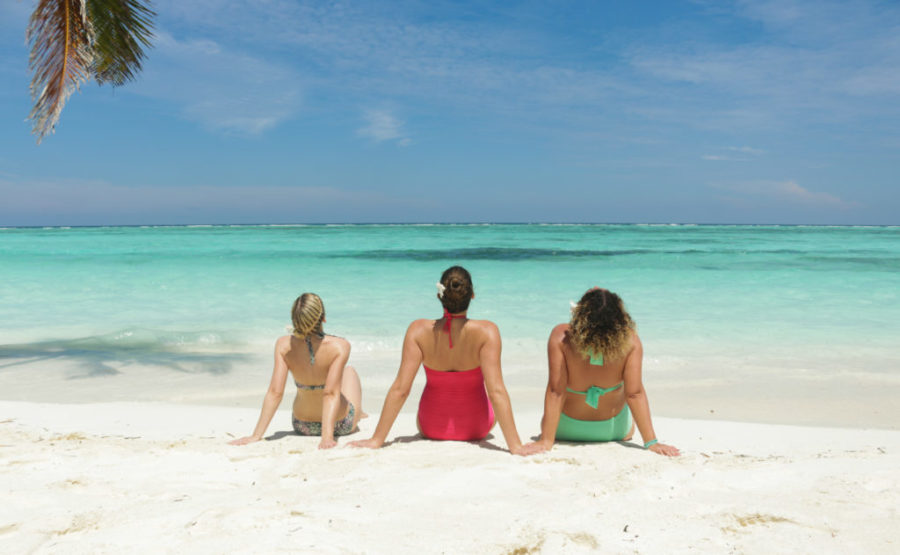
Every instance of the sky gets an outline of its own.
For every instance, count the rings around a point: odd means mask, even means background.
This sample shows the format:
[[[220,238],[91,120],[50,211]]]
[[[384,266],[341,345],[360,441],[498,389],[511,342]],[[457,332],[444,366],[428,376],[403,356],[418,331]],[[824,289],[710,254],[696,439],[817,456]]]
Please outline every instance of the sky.
[[[155,38],[137,80],[117,88],[86,82],[68,101],[55,132],[39,144],[31,133],[28,48],[23,37],[34,1],[4,0],[0,5],[0,226],[400,222],[535,222],[898,225],[900,217],[900,3],[857,0],[529,2],[446,2],[442,0],[382,2],[155,0]]]

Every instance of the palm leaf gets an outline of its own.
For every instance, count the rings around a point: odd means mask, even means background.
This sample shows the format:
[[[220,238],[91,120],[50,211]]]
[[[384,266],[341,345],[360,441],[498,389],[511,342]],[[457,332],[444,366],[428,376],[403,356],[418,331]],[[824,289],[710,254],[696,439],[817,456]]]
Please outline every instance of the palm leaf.
[[[99,84],[109,83],[118,86],[134,78],[135,73],[141,71],[141,61],[144,56],[143,48],[149,46],[152,36],[152,18],[156,15],[150,8],[135,0],[87,0],[87,13],[93,32],[92,48],[94,57],[91,72]]]
[[[31,44],[29,64],[32,71],[31,94],[35,103],[29,118],[33,120],[33,131],[38,137],[38,144],[49,133],[53,131],[66,100],[89,75],[92,58],[85,3],[81,0],[39,0],[30,20],[26,33],[26,42]]]

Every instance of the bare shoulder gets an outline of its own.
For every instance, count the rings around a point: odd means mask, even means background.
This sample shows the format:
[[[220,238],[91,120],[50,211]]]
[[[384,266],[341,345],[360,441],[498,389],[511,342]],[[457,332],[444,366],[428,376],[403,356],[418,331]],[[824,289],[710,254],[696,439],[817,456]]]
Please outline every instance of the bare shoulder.
[[[571,326],[567,323],[562,323],[555,326],[551,331],[549,339],[552,342],[557,343],[561,343],[565,338]]]
[[[280,337],[276,340],[275,349],[276,353],[283,355],[290,351],[291,347],[291,338],[290,334],[285,336]]]
[[[351,346],[350,342],[346,339],[342,337],[327,335],[323,341],[327,341],[328,345],[332,348],[336,350],[341,353],[349,352],[351,350]]]
[[[474,327],[474,329],[486,339],[495,339],[500,337],[500,332],[498,327],[494,322],[487,320],[469,320],[468,324]]]
[[[642,352],[642,343],[638,334],[636,330],[632,330],[631,339],[631,351],[634,352],[638,352],[638,353]]]
[[[417,319],[410,323],[407,330],[407,335],[411,334],[415,336],[419,334],[431,331],[434,327],[436,321],[432,319]]]

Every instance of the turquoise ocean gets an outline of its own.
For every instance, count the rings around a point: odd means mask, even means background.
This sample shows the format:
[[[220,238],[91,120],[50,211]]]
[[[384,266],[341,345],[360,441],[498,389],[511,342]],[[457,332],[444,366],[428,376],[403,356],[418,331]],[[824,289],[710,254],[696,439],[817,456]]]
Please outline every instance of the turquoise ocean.
[[[472,272],[476,294],[469,316],[497,322],[504,341],[503,368],[514,403],[540,406],[546,374],[545,342],[552,325],[568,320],[570,303],[595,284],[619,292],[636,322],[645,348],[644,377],[654,410],[670,416],[704,416],[795,423],[900,427],[893,398],[900,388],[900,227],[479,224],[439,225],[371,225],[191,226],[0,229],[0,399],[79,402],[135,400],[254,405],[267,385],[274,339],[285,332],[292,301],[305,290],[318,293],[326,303],[327,332],[349,338],[366,393],[378,404],[396,372],[402,335],[412,319],[440,317],[435,284],[444,268],[459,263]]]

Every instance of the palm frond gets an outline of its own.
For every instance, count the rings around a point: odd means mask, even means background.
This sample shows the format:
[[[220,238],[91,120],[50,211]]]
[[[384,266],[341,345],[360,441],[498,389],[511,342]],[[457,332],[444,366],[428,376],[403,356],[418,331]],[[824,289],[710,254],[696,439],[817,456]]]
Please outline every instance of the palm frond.
[[[87,0],[87,15],[92,27],[93,37],[92,45],[94,57],[91,72],[99,84],[109,83],[118,86],[134,78],[135,74],[141,70],[141,61],[144,56],[144,47],[148,47],[152,38],[152,18],[156,15],[150,8],[137,0]]]
[[[26,33],[26,41],[31,44],[29,65],[33,73],[31,84],[31,94],[35,103],[29,118],[33,120],[33,133],[38,135],[38,144],[49,133],[53,131],[66,100],[90,74],[91,52],[85,6],[81,0],[39,0],[30,20]]]

